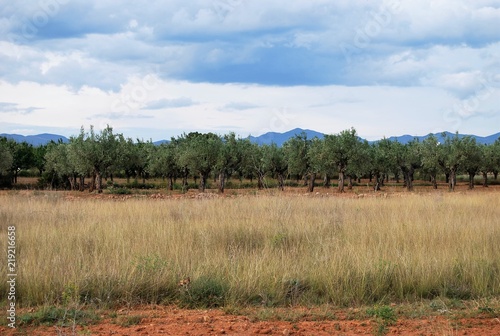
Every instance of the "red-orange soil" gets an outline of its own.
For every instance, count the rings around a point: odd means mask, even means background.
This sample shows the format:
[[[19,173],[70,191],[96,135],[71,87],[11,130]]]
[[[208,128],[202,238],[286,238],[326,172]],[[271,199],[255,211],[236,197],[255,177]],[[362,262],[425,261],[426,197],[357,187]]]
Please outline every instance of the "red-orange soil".
[[[149,306],[118,310],[111,318],[109,312],[102,316],[102,320],[97,324],[74,328],[62,328],[53,326],[29,327],[22,327],[18,329],[0,328],[0,335],[134,335],[309,335],[370,335],[377,334],[379,325],[375,320],[367,318],[349,319],[351,310],[333,310],[330,320],[313,320],[302,308],[292,308],[302,314],[300,319],[292,322],[271,320],[267,321],[254,321],[251,317],[227,314],[220,310],[185,310],[167,306]],[[500,319],[486,316],[477,316],[473,318],[462,318],[450,316],[433,316],[414,319],[400,318],[391,326],[386,329],[387,335],[500,335]],[[139,317],[140,322],[127,327],[122,321],[126,321],[128,317]]]

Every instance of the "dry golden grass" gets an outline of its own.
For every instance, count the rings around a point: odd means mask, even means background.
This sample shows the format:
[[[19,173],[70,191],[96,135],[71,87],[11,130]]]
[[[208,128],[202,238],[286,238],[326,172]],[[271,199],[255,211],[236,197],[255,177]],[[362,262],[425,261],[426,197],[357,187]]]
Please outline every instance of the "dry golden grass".
[[[417,301],[423,298],[443,297],[464,299],[493,297],[500,295],[500,198],[497,193],[456,195],[447,193],[431,195],[406,194],[402,197],[352,199],[335,197],[259,196],[198,200],[157,200],[134,198],[124,201],[88,199],[66,200],[63,193],[47,193],[35,196],[0,195],[1,250],[6,250],[6,226],[16,225],[18,252],[18,300],[24,306],[62,303],[69,298],[82,302],[109,305],[154,302],[210,305],[214,303],[234,305],[261,304],[267,305],[331,303],[337,305],[369,304],[392,301]],[[188,288],[178,288],[179,281],[188,277],[191,281]],[[6,261],[0,263],[0,274],[7,274]],[[6,282],[1,282],[0,291],[7,292]]]

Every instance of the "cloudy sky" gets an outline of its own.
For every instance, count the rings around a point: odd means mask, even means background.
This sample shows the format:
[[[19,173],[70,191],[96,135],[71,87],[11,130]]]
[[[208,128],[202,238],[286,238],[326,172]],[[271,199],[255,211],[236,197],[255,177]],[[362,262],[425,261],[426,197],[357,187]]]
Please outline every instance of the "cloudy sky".
[[[387,136],[408,134],[419,135],[447,130],[479,135],[489,135],[500,131],[500,0],[393,0],[379,1],[357,0],[196,0],[133,1],[61,0],[19,1],[0,0],[0,133],[36,134],[46,132],[69,136],[77,134],[81,126],[101,129],[108,124],[127,137],[158,140],[192,131],[224,133],[233,131],[242,136],[257,135],[270,131],[282,132],[299,127],[332,134],[354,126],[360,136],[372,140]]]

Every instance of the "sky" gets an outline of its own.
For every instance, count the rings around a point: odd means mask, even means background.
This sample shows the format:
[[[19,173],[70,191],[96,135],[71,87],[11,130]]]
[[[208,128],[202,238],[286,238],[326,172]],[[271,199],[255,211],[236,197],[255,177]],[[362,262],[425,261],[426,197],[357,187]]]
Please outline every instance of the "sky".
[[[60,0],[22,1],[0,0],[0,133],[32,134],[53,133],[69,136],[78,134],[81,127],[99,130],[109,125],[127,137],[157,141],[193,131],[223,134],[234,132],[242,137],[270,132],[284,132],[298,127],[331,134],[353,127],[361,137],[371,140],[406,134],[421,135],[446,131],[485,136],[500,132],[500,0],[391,0],[379,1],[357,0],[197,0],[134,1]]]

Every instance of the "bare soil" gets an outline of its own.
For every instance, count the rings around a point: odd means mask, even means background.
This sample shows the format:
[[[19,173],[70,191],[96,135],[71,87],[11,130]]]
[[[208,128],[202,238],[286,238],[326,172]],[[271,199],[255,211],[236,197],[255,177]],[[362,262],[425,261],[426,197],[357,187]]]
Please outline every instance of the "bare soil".
[[[113,312],[104,312],[99,323],[93,325],[61,328],[53,326],[23,327],[15,330],[0,326],[0,335],[9,335],[260,335],[374,335],[378,334],[397,335],[500,335],[500,319],[494,317],[477,315],[473,317],[461,317],[453,314],[421,317],[415,319],[407,318],[398,318],[394,324],[383,328],[380,323],[374,319],[359,317],[353,319],[353,309],[333,310],[328,320],[322,320],[304,308],[287,308],[288,316],[300,316],[300,318],[291,318],[292,321],[272,320],[261,321],[254,317],[255,311],[249,315],[238,315],[228,314],[221,310],[185,310],[170,306],[149,306],[129,309],[123,309]]]

